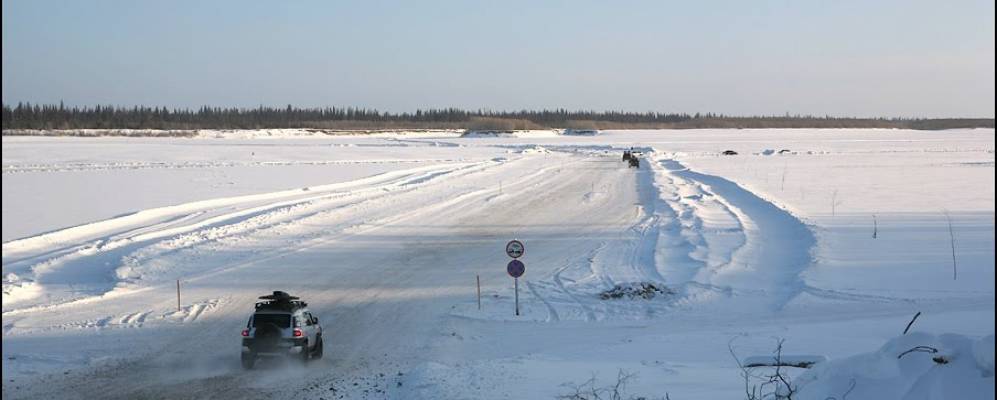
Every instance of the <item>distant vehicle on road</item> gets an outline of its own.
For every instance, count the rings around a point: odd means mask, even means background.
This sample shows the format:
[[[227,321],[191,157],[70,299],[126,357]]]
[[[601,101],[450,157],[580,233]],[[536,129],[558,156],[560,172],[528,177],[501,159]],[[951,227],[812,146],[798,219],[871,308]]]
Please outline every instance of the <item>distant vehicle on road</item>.
[[[738,155],[738,153],[736,151],[732,150],[726,150],[722,152],[722,155]]]
[[[599,134],[599,131],[596,129],[567,129],[563,131],[563,135],[574,136],[595,136]]]
[[[634,150],[634,148],[630,146],[629,150],[624,150],[622,158],[622,161],[627,162],[631,162],[632,167],[632,159],[637,158],[643,154],[643,151]]]
[[[288,357],[305,363],[311,358],[320,359],[323,355],[322,329],[317,318],[307,309],[307,303],[282,291],[275,291],[270,295],[260,296],[261,302],[256,302],[255,311],[242,331],[242,339],[241,362],[244,369],[252,369],[259,357]]]

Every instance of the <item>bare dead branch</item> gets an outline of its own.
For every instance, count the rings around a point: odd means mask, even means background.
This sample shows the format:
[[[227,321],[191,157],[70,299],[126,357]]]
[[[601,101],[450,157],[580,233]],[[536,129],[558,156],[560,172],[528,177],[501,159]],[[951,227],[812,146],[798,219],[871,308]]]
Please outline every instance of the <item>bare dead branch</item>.
[[[903,335],[906,335],[913,324],[921,314],[921,313],[922,312],[918,311],[907,325],[904,331],[903,330]]]
[[[745,398],[748,400],[758,400],[758,390],[757,386],[751,386],[751,378],[755,376],[751,374],[749,369],[743,365],[733,348],[734,341],[742,335],[731,337],[728,343],[728,350],[740,370],[740,374],[744,381]]]
[[[956,252],[955,245],[954,232],[951,217],[946,209],[944,212],[948,225],[948,229],[950,236],[950,240],[952,260],[953,276],[953,280],[957,280],[957,271]]]
[[[930,353],[935,354],[933,353],[938,353],[938,349],[928,346],[915,346],[915,347],[903,352],[896,357],[899,359],[908,354],[914,352],[923,352]]]
[[[626,386],[631,380],[636,378],[637,374],[620,369],[615,383],[607,386],[596,386],[597,379],[595,375],[580,384],[567,383],[562,385],[571,389],[571,392],[557,396],[556,398],[562,400],[622,400],[644,398],[644,397],[627,396],[626,391]]]
[[[853,391],[856,386],[856,382],[854,378],[850,378],[850,385],[848,389],[842,395],[840,400],[847,400],[847,396]],[[838,400],[837,397],[831,396],[829,396],[824,399],[827,400]]]
[[[776,380],[781,384],[785,391],[784,393],[779,390],[780,386],[777,385],[776,394],[777,398],[780,397],[791,400],[796,391],[796,389],[789,380],[782,372],[781,368],[782,360],[782,350],[785,339],[780,338],[777,342],[776,357],[776,369],[772,378]]]
[[[728,343],[729,352],[741,371],[741,375],[744,380],[745,397],[747,400],[776,399],[792,400],[798,389],[789,376],[783,371],[782,366],[788,366],[787,362],[783,360],[782,351],[785,339],[777,339],[774,355],[774,361],[771,366],[775,368],[769,373],[756,374],[752,372],[752,367],[742,362],[737,356],[733,348],[733,343],[738,337],[734,337]]]

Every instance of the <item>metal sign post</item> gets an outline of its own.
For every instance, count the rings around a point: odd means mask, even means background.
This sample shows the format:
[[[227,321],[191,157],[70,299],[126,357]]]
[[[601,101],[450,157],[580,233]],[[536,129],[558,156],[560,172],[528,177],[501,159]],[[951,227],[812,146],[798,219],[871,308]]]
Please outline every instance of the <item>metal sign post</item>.
[[[519,309],[518,294],[518,278],[514,278],[515,284],[515,315],[518,316],[520,315]]]
[[[525,273],[525,265],[520,261],[514,259],[508,263],[507,268],[508,274],[514,278],[515,286],[515,315],[518,316],[520,315],[519,309],[518,294],[518,278]]]

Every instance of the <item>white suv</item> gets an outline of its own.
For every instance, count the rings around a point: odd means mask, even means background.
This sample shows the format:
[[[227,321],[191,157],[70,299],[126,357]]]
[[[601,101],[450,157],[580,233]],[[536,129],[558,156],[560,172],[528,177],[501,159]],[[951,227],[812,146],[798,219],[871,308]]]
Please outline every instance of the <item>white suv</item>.
[[[274,291],[273,294],[259,297],[264,301],[256,303],[255,311],[242,331],[242,347],[241,356],[242,366],[247,369],[252,368],[259,357],[294,357],[305,363],[311,358],[320,359],[323,353],[322,329],[317,318],[308,311],[306,303],[282,291]]]

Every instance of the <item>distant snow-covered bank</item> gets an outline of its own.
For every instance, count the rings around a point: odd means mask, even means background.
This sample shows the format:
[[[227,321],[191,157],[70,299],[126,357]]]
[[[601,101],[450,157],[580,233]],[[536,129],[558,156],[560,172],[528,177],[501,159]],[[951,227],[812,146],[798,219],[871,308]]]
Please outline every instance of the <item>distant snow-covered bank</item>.
[[[173,130],[145,129],[22,129],[3,130],[2,136],[80,137],[158,137],[181,138],[238,139],[326,138],[333,136],[349,136],[353,135],[376,136],[409,136],[416,137],[435,136],[459,136],[463,130],[431,129],[416,129],[412,130],[400,129],[378,130],[341,130],[288,128],[286,129],[219,129]]]

